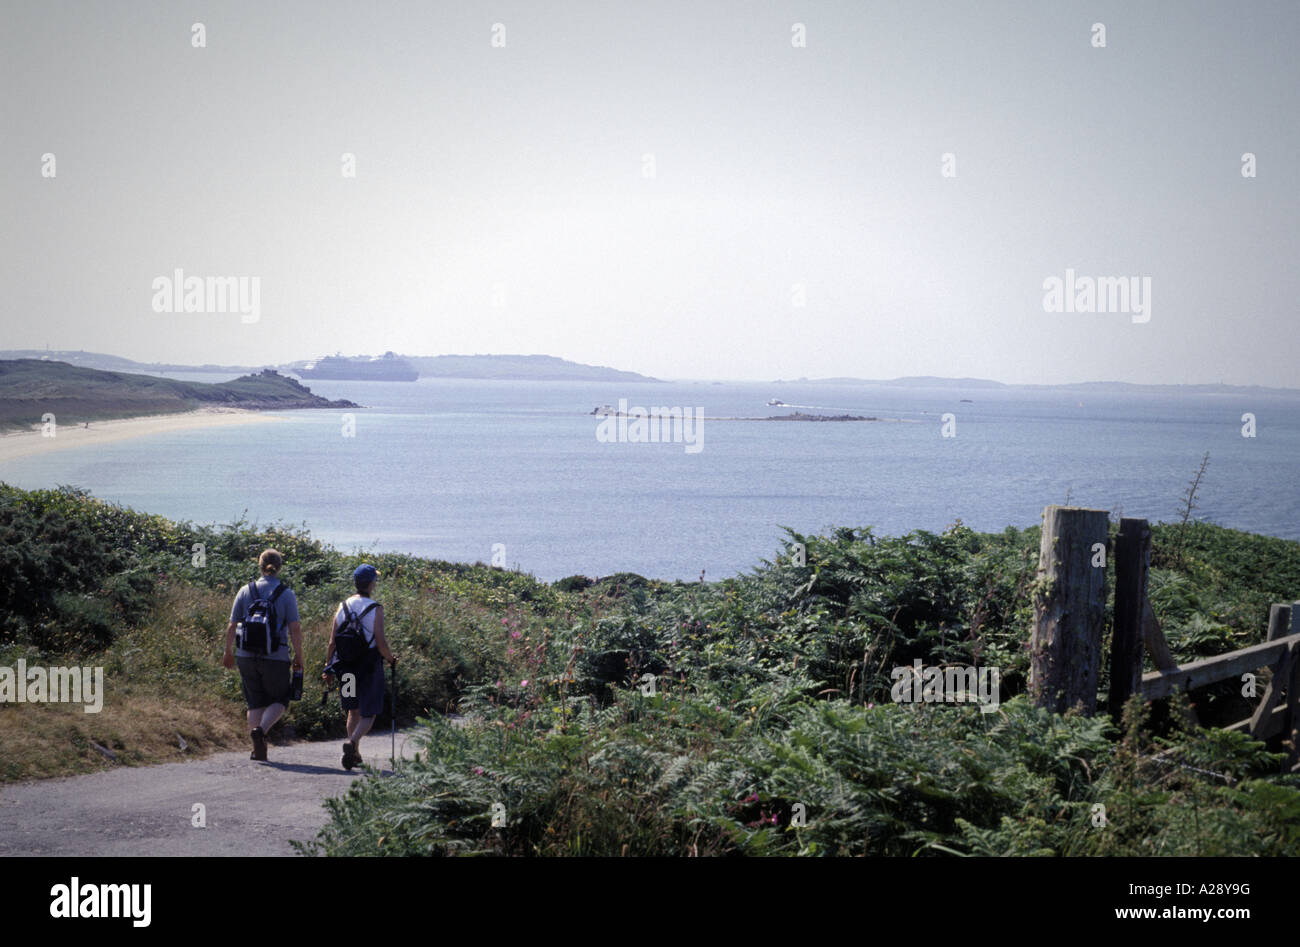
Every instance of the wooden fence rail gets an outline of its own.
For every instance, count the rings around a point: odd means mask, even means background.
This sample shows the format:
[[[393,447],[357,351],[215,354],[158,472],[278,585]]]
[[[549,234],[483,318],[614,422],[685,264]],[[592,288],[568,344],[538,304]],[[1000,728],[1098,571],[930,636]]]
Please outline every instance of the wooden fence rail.
[[[1227,727],[1262,741],[1282,732],[1290,769],[1300,771],[1300,603],[1272,605],[1266,639],[1263,643],[1177,666],[1147,596],[1152,530],[1145,519],[1123,518],[1114,546],[1115,594],[1107,710],[1117,719],[1126,701],[1135,693],[1150,701],[1271,667],[1271,677],[1253,716]],[[1059,713],[1077,707],[1089,714],[1095,712],[1106,596],[1106,559],[1108,516],[1105,511],[1049,506],[1044,511],[1039,567],[1034,596],[1035,623],[1031,639],[1030,695],[1036,704]],[[1158,670],[1142,673],[1143,650]]]

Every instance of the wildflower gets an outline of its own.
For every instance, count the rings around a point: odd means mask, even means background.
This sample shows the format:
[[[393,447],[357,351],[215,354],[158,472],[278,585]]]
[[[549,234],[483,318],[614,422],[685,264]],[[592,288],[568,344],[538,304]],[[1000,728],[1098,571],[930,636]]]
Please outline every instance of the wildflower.
[[[744,801],[748,803],[757,801],[759,797],[757,793],[753,793],[744,800]]]
[[[526,688],[529,684],[529,680],[525,679],[521,681],[521,686]]]
[[[867,708],[868,709],[873,709],[874,707],[874,703],[868,703]]]
[[[518,639],[521,634],[519,630],[515,630],[511,632],[511,639]]]
[[[483,775],[485,772],[484,768],[480,766],[474,767],[474,771],[476,775]]]

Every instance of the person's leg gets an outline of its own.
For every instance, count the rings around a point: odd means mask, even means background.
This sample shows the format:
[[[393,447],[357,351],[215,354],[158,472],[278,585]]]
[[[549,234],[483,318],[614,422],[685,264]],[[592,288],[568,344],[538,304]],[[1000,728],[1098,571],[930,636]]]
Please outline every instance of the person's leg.
[[[289,701],[292,683],[290,662],[268,658],[258,658],[263,692],[267,695],[267,707],[264,709],[260,723],[263,732],[268,732],[286,711]]]
[[[373,715],[368,717],[360,717],[352,729],[349,730],[349,736],[350,740],[353,744],[355,750],[359,753],[359,746],[361,739],[371,728],[376,718]]]
[[[265,697],[261,684],[261,676],[255,659],[244,657],[237,657],[237,666],[241,679],[241,688],[246,707],[248,726],[250,732],[261,725],[263,713],[270,701]]]
[[[280,703],[273,703],[263,710],[260,722],[260,726],[265,733],[277,722],[287,709],[285,705]]]
[[[267,760],[266,749],[265,732],[261,725],[261,721],[265,719],[266,708],[248,709],[249,730],[253,748],[249,758],[258,761],[263,761]]]
[[[360,756],[359,749],[360,740],[369,731],[378,715],[382,712],[384,700],[384,668],[382,663],[375,659],[367,672],[359,676],[358,713],[359,718],[356,725],[349,733],[357,756]]]
[[[343,756],[342,763],[344,767],[350,769],[354,762],[355,747],[351,735],[358,723],[359,717],[359,711],[356,707],[346,708],[346,734],[348,738],[343,745]],[[356,702],[354,697],[350,700],[346,702]]]

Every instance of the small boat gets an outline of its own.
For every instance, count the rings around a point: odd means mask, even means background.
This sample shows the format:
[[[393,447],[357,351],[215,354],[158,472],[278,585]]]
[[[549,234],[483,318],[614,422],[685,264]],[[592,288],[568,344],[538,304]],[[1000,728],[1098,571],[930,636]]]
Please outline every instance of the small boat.
[[[787,406],[784,402],[778,399],[773,398],[768,400],[767,405],[769,406]]]

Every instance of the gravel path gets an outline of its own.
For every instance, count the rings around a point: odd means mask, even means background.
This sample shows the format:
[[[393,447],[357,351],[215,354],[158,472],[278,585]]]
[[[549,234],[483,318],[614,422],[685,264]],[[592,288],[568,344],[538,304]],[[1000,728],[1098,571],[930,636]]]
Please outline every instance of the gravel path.
[[[199,760],[139,767],[126,767],[80,776],[20,783],[0,788],[0,855],[139,856],[278,856],[295,854],[288,840],[310,840],[327,819],[323,799],[342,794],[364,771],[341,769],[341,740],[268,747],[268,762],[251,761],[248,749],[214,754]],[[374,732],[362,740],[361,749],[367,763],[391,774],[389,733]],[[414,750],[409,730],[397,733],[398,758],[412,758]],[[194,804],[205,806],[206,828],[193,827]]]

